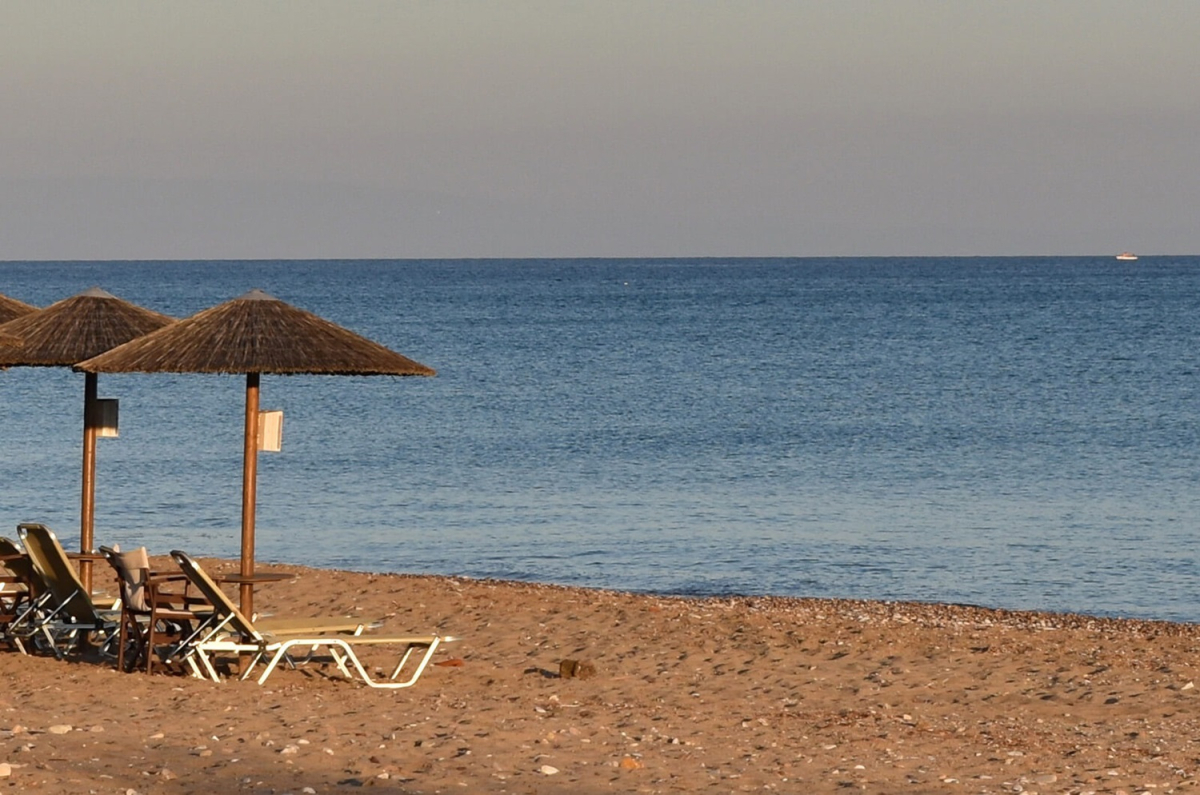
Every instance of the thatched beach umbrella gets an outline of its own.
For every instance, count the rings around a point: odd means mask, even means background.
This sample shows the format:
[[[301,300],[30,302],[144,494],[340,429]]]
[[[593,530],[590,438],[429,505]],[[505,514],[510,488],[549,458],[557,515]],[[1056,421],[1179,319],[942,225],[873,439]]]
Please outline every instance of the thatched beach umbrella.
[[[25,303],[2,294],[0,294],[0,325],[22,316],[38,311],[37,307]],[[13,346],[19,346],[21,342],[18,337],[0,331],[0,345]],[[0,369],[5,369],[1,365]]]
[[[0,324],[6,323],[11,320],[38,311],[37,307],[30,305],[2,294],[0,294]]]
[[[259,391],[261,374],[296,374],[432,376],[436,371],[307,311],[292,306],[261,291],[254,291],[199,313],[77,365],[77,369],[95,373],[205,373],[246,375],[245,431],[243,454],[243,490],[241,554],[241,610],[249,616],[253,610],[254,544],[257,459],[259,443]]]
[[[19,339],[19,345],[0,345],[0,367],[13,366],[52,367],[73,365],[173,322],[173,318],[138,306],[118,298],[97,287],[63,300],[44,309],[26,313],[0,326],[0,333]],[[88,372],[85,379],[82,492],[81,497],[81,552],[91,554],[93,545],[95,490],[95,450],[98,424],[97,409],[97,375]],[[90,561],[83,560],[80,567],[81,579],[90,588]]]

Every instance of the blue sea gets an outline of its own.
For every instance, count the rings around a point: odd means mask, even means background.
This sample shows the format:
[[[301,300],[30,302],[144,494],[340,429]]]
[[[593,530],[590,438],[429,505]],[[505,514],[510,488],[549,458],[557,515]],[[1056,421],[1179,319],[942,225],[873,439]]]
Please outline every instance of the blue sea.
[[[1107,256],[1060,258],[265,261],[261,262],[0,262],[0,292],[42,306],[97,285],[127,300],[180,318],[259,287],[438,369],[436,378],[262,377],[262,408],[285,411],[283,451],[259,456],[258,559],[365,570],[493,577],[671,594],[755,594],[929,601],[1191,621],[1200,617],[1200,257],[1151,257],[1124,263]],[[120,400],[120,437],[99,442],[96,541],[235,558],[239,542],[244,378],[232,376],[104,375],[99,395]],[[0,533],[23,521],[44,521],[77,545],[83,376],[66,369],[14,368],[0,373]]]

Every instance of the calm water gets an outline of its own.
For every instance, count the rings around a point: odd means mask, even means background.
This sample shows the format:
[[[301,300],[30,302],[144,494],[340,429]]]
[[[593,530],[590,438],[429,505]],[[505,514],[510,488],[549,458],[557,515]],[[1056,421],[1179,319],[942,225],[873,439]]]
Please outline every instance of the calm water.
[[[928,600],[1200,621],[1200,496],[1200,258],[1144,258],[1131,264],[1100,258],[32,263],[0,263],[0,292],[41,306],[96,285],[147,307],[182,317],[257,287],[381,341],[439,370],[437,378],[263,377],[263,407],[284,409],[284,451],[260,456],[259,558],[373,570],[466,574],[675,593],[750,593]],[[235,557],[239,525],[243,380],[235,376],[101,376],[100,394],[121,399],[121,438],[99,442],[97,540]],[[0,529],[38,520],[77,540],[82,376],[56,368],[0,371]]]

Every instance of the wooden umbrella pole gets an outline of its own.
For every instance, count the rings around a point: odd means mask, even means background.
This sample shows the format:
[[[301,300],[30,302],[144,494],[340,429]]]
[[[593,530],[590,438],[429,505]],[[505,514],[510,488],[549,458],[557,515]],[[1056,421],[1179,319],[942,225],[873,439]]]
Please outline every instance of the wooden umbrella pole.
[[[254,574],[256,487],[256,478],[258,447],[258,423],[260,380],[260,373],[247,373],[246,395],[242,508],[241,577],[251,578]],[[241,611],[253,621],[253,583],[245,580],[240,586]]]
[[[83,452],[81,506],[80,551],[85,554],[93,553],[96,463],[98,375],[94,373],[85,373]],[[92,586],[92,561],[82,557],[79,562],[80,581],[90,594]]]

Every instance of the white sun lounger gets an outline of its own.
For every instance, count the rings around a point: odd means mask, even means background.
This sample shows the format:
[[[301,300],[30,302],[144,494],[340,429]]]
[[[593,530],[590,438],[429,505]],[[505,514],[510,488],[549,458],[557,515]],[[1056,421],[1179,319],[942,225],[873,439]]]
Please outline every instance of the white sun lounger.
[[[281,621],[279,630],[271,630],[266,622],[257,626],[242,614],[232,601],[195,561],[182,551],[172,551],[171,555],[194,586],[213,606],[212,618],[171,655],[177,661],[187,659],[197,676],[201,670],[214,681],[221,681],[212,659],[216,655],[248,655],[250,659],[239,678],[247,679],[258,663],[266,659],[266,665],[257,680],[261,686],[281,662],[288,662],[293,650],[304,648],[310,653],[323,647],[344,676],[354,679],[355,675],[372,688],[396,689],[410,687],[416,683],[440,645],[457,639],[434,634],[419,636],[388,636],[332,634],[331,623],[320,619],[310,622],[310,630],[306,632],[302,621]],[[355,652],[357,646],[399,646],[399,659],[388,678],[381,680],[370,675]],[[412,669],[405,679],[398,678],[407,667]]]

